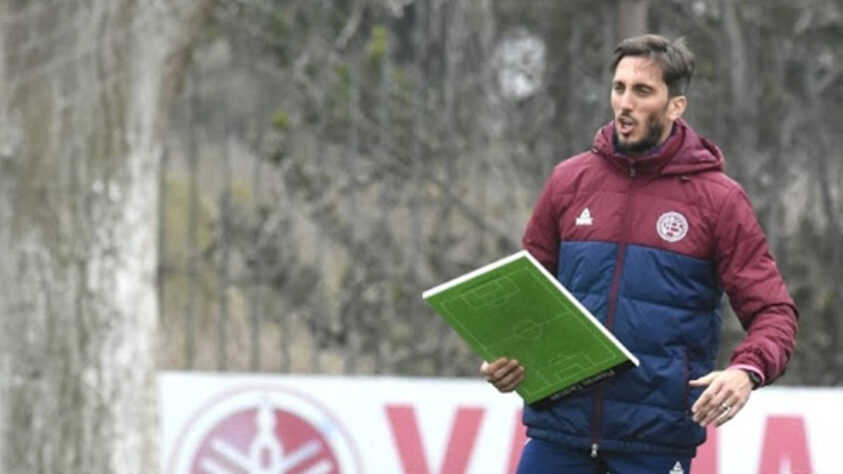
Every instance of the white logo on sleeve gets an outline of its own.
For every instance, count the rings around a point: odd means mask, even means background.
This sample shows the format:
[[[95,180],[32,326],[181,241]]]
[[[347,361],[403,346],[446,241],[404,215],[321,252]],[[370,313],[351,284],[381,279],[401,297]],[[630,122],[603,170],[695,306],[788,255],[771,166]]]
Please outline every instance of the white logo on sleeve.
[[[684,470],[681,465],[680,462],[677,461],[673,467],[668,474],[684,474]]]
[[[575,225],[580,226],[589,226],[593,225],[593,219],[589,209],[585,208],[576,219]]]
[[[656,228],[661,238],[668,242],[677,242],[683,239],[687,234],[689,226],[685,217],[681,214],[673,210],[662,215],[658,220]]]

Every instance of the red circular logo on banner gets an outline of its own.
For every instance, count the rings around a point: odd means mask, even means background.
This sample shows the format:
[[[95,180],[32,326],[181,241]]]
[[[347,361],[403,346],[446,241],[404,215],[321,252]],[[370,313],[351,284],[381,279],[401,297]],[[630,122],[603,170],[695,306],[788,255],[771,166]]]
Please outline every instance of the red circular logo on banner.
[[[199,411],[188,424],[177,443],[168,470],[170,474],[354,474],[361,472],[357,452],[350,438],[325,408],[297,393],[282,390],[244,389],[227,393]]]

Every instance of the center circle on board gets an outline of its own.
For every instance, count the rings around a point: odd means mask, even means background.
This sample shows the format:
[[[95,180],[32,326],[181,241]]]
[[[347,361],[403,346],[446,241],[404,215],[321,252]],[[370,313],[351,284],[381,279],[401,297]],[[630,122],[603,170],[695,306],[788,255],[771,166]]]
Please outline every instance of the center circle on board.
[[[516,323],[513,329],[516,336],[522,339],[529,340],[537,340],[542,335],[543,331],[542,327],[532,319],[526,319]]]

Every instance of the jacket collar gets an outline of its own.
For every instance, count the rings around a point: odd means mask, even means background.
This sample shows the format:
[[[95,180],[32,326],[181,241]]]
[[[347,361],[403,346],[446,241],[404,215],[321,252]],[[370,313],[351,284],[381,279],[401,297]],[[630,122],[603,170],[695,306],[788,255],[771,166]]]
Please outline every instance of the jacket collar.
[[[722,152],[714,143],[698,135],[684,120],[680,119],[674,122],[673,131],[666,141],[649,153],[641,156],[631,157],[616,151],[613,143],[614,125],[612,121],[600,128],[595,137],[593,151],[620,172],[630,176],[647,175],[687,175],[709,170],[722,171],[724,160]]]

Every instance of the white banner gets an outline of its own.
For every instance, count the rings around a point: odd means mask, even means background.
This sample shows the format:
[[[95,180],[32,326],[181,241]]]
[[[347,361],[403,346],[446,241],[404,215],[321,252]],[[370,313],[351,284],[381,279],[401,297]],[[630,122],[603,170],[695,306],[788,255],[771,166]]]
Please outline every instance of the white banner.
[[[498,474],[513,474],[524,439],[524,429],[520,422],[521,402],[516,395],[501,395],[481,380],[366,377],[278,376],[166,372],[159,375],[162,438],[162,473],[167,474]],[[810,474],[843,472],[843,450],[839,449],[843,424],[843,390],[782,388],[766,388],[753,394],[749,403],[736,419],[718,430],[709,430],[709,440],[700,450],[691,470],[695,474]]]

